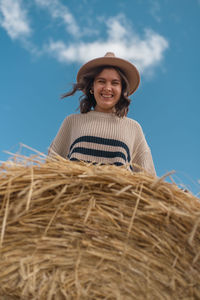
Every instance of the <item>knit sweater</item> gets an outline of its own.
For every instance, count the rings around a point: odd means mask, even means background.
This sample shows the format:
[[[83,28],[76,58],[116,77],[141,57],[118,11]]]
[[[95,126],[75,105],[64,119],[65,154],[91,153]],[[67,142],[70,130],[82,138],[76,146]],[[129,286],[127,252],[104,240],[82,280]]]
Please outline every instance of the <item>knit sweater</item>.
[[[58,132],[49,149],[49,155],[51,156],[57,154],[69,160],[75,160],[105,164],[114,164],[119,166],[124,165],[135,171],[139,170],[138,166],[150,173],[156,175],[150,149],[145,138],[141,127],[137,121],[126,117],[120,118],[112,113],[106,113],[91,111],[83,114],[73,114],[65,118]]]

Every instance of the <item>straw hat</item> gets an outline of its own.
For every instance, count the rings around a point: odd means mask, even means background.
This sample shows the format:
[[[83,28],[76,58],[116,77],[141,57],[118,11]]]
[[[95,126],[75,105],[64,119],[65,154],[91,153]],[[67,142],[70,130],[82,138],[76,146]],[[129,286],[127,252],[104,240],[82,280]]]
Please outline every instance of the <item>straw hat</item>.
[[[137,69],[133,64],[126,60],[116,57],[114,53],[110,52],[107,52],[104,57],[102,57],[91,60],[83,65],[79,70],[77,76],[77,82],[79,82],[82,76],[91,69],[96,67],[103,66],[109,66],[118,67],[125,75],[126,76],[129,83],[130,93],[129,92],[130,95],[134,93],[138,87],[140,82],[140,77],[139,73]]]

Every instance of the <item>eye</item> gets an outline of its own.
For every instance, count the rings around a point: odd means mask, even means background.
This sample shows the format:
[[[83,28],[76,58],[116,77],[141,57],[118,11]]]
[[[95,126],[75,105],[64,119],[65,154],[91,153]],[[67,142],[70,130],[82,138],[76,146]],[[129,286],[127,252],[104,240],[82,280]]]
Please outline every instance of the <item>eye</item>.
[[[104,80],[102,79],[98,79],[97,82],[102,83],[104,83]]]
[[[120,82],[118,81],[113,81],[113,83],[112,84],[116,86],[120,84]]]

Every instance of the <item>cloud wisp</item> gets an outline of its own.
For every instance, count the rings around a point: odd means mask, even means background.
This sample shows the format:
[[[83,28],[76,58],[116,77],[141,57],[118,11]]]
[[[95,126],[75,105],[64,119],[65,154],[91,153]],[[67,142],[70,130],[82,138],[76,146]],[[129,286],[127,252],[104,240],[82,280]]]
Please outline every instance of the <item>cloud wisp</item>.
[[[11,39],[19,39],[24,38],[30,36],[31,32],[31,30],[27,16],[27,11],[23,8],[22,7],[22,1],[20,0],[1,0],[0,3],[0,25],[4,28]]]
[[[57,0],[35,0],[36,5],[37,5],[43,8],[47,9],[53,19],[57,19],[62,20],[63,24],[66,26],[66,30],[72,35],[77,38],[80,37],[80,29],[76,21],[73,16],[70,12],[68,8],[62,4]]]
[[[151,7],[150,9],[150,13],[156,21],[160,23],[161,21],[160,12],[161,8],[160,3],[158,0],[151,0],[150,3]]]

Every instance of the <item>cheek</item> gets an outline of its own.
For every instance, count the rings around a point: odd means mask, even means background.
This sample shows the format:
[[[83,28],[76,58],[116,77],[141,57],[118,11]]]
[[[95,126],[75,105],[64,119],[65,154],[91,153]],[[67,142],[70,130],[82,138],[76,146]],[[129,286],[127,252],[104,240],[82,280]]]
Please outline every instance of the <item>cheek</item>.
[[[94,93],[96,93],[99,89],[99,87],[95,84],[94,83],[93,88]]]
[[[120,86],[116,91],[117,94],[121,96],[122,92],[122,88]]]

